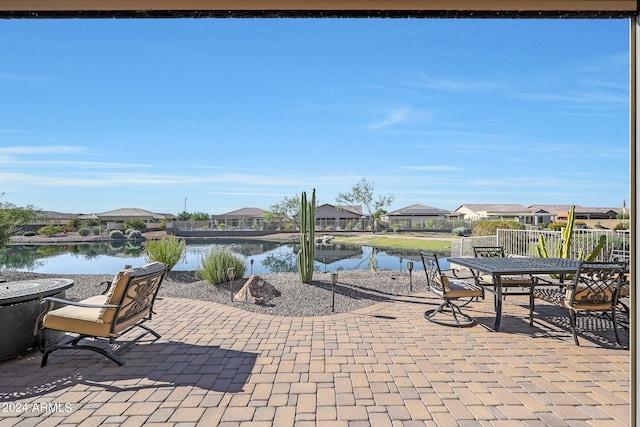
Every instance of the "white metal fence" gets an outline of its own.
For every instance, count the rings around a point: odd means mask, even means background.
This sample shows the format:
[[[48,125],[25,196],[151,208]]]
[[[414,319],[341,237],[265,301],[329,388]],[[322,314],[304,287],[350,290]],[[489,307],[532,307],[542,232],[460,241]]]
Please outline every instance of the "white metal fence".
[[[452,245],[452,256],[473,256],[473,246],[503,246],[506,254],[518,256],[536,256],[535,246],[539,243],[540,235],[544,235],[546,242],[546,247],[551,257],[556,256],[557,245],[561,240],[561,231],[521,230],[501,230],[494,236],[467,237],[460,240],[459,244]],[[571,248],[571,258],[577,258],[581,252],[587,254],[591,253],[598,243],[600,236],[606,236],[606,243],[597,260],[607,260],[612,249],[622,249],[629,250],[630,240],[630,231],[623,230],[574,229]]]

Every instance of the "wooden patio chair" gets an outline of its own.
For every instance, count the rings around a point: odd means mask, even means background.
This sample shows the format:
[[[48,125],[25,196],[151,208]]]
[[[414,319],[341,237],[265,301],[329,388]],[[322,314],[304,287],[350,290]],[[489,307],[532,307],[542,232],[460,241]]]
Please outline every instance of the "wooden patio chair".
[[[474,283],[458,279],[445,276],[442,272],[436,254],[431,254],[420,251],[422,261],[427,280],[427,284],[429,289],[442,298],[443,302],[435,309],[425,311],[425,318],[432,322],[447,326],[462,327],[468,327],[476,324],[476,320],[462,311],[460,307],[465,305],[475,298],[484,298],[484,292],[483,288],[478,286]],[[441,320],[441,314],[445,314],[450,311],[453,322],[446,320]],[[464,304],[457,304],[453,302],[461,299],[468,299]]]
[[[157,333],[143,323],[152,319],[154,302],[159,288],[166,274],[167,267],[164,263],[155,262],[141,267],[122,270],[116,274],[110,286],[102,294],[77,302],[50,297],[44,298],[48,305],[39,320],[40,349],[43,353],[41,366],[46,366],[49,355],[55,351],[65,349],[80,349],[93,351],[103,355],[120,365],[126,364],[115,352],[87,343],[79,344],[81,340],[91,337],[108,339],[111,344],[120,336],[135,327],[139,327],[145,330],[134,342],[149,333],[159,338]],[[52,343],[45,343],[44,336],[47,329],[69,333],[59,340]],[[53,309],[55,304],[64,304],[61,308]]]

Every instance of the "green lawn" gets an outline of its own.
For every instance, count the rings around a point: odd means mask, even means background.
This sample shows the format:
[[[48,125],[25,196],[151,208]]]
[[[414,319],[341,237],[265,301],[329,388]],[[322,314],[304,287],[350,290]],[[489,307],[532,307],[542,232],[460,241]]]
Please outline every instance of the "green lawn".
[[[407,236],[387,235],[372,234],[370,235],[364,235],[352,236],[348,235],[340,236],[334,236],[332,241],[336,243],[352,244],[357,245],[384,248],[411,249],[441,252],[451,250],[451,241],[456,239],[456,236],[446,237],[431,238]]]

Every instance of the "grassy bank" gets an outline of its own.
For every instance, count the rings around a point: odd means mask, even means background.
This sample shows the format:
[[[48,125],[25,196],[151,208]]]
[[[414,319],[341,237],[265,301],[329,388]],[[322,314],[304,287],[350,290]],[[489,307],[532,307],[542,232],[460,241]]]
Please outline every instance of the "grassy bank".
[[[333,238],[333,243],[341,243],[384,248],[410,249],[442,252],[451,250],[451,242],[457,238],[454,236],[447,236],[427,237],[411,235],[399,235],[362,234],[358,235],[338,235]]]

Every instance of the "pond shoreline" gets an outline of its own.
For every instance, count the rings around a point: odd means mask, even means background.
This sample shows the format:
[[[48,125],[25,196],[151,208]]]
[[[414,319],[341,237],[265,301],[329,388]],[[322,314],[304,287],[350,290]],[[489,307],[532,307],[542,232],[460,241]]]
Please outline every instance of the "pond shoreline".
[[[41,235],[31,236],[12,236],[9,245],[45,245],[91,243],[110,242],[140,242],[148,240],[156,240],[171,236],[163,232],[148,232],[142,234],[142,238],[138,239],[113,239],[106,235],[100,235],[82,236],[76,233],[61,234],[52,236],[45,236]],[[241,236],[227,236],[185,237],[175,236],[189,242],[194,242],[210,240],[239,239],[237,240],[260,240],[282,242],[289,242],[298,241],[299,235],[295,233],[276,233],[268,235],[250,236],[245,235]]]

